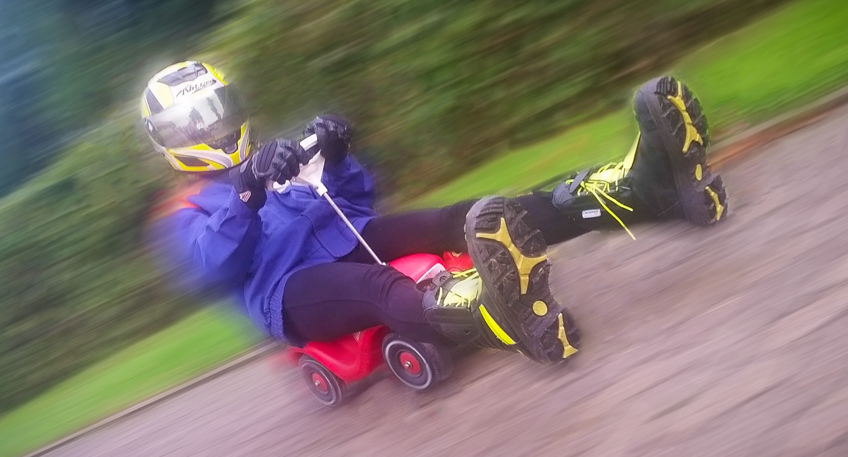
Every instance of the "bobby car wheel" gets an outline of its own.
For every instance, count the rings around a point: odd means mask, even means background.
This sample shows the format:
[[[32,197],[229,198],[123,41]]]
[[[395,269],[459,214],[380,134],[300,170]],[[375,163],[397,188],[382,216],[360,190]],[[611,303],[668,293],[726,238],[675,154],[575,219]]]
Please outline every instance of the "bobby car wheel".
[[[344,382],[323,365],[311,357],[304,356],[299,359],[298,365],[304,380],[308,388],[318,401],[327,406],[334,407],[339,406],[345,400],[346,386]]]
[[[431,387],[448,376],[452,368],[450,356],[432,344],[415,342],[394,334],[388,334],[383,341],[383,356],[390,369],[397,378],[410,387],[417,390],[423,390]]]

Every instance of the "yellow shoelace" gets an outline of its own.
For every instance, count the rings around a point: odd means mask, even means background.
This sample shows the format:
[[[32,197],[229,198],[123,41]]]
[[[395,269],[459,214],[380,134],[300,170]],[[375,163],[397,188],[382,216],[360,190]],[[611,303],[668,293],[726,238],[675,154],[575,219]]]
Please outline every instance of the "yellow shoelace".
[[[608,194],[618,187],[619,181],[625,177],[629,172],[635,158],[635,153],[640,139],[640,135],[638,135],[625,159],[619,162],[612,162],[599,168],[597,171],[587,176],[581,181],[577,190],[578,195],[585,194],[589,194],[593,195],[606,212],[612,216],[624,229],[633,240],[636,238],[626,225],[605,203],[605,199],[611,202],[624,210],[632,212],[633,208],[625,205]],[[573,178],[565,181],[569,185],[573,182]]]

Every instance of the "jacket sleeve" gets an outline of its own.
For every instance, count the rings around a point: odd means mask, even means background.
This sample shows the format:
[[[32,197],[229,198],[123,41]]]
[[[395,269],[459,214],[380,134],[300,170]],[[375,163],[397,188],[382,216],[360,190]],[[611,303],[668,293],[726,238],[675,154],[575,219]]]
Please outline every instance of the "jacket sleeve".
[[[199,275],[204,283],[214,282],[237,283],[242,282],[249,270],[261,232],[261,222],[257,213],[246,206],[233,189],[220,208],[210,213],[198,207],[186,207],[173,214],[171,223],[173,240],[171,244],[185,263],[190,263],[193,273]]]
[[[332,197],[340,197],[357,206],[372,208],[375,202],[375,187],[371,175],[349,153],[344,160],[338,164],[326,164],[323,172],[322,181]]]

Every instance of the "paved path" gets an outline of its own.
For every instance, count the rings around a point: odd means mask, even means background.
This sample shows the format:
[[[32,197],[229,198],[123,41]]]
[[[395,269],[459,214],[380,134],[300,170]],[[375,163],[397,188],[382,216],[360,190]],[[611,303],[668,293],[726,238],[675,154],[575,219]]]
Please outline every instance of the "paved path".
[[[621,233],[587,235],[553,249],[556,293],[572,308],[584,335],[584,350],[566,366],[543,368],[512,354],[477,353],[460,362],[453,377],[434,392],[415,395],[385,373],[342,410],[325,410],[309,397],[294,368],[277,368],[271,358],[258,361],[55,450],[51,456],[101,456],[458,455],[511,456],[848,456],[848,235],[848,111],[842,110],[732,165],[723,175],[731,190],[733,213],[723,226],[704,230],[680,222],[636,227],[637,243]]]

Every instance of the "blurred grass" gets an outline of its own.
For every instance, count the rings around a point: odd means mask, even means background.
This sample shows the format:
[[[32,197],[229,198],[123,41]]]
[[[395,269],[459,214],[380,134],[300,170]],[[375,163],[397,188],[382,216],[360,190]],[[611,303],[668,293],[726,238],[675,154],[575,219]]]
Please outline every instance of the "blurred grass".
[[[690,54],[667,72],[686,80],[700,98],[710,121],[714,138],[765,120],[787,110],[800,106],[843,86],[848,82],[848,8],[843,0],[814,0],[789,4],[760,21],[722,38]],[[564,172],[597,163],[622,158],[631,145],[636,132],[636,124],[629,109],[623,109],[600,119],[578,126],[556,137],[506,154],[486,163],[451,182],[407,203],[406,208],[418,208],[448,204],[455,201],[493,193],[515,195]]]
[[[246,320],[236,317],[227,303],[201,310],[172,326],[132,345],[61,383],[40,396],[0,418],[0,456],[18,455],[60,438],[100,419],[151,396],[195,377],[248,349],[258,342],[258,335]]]
[[[621,110],[598,120],[575,128],[560,136],[506,154],[496,159],[487,162],[454,181],[410,202],[408,207],[424,207],[448,204],[462,199],[492,194],[516,195],[536,184],[556,176],[563,172],[591,164],[602,158],[613,158],[626,153],[626,148],[631,145],[637,132],[635,122],[631,122],[630,111]]]

